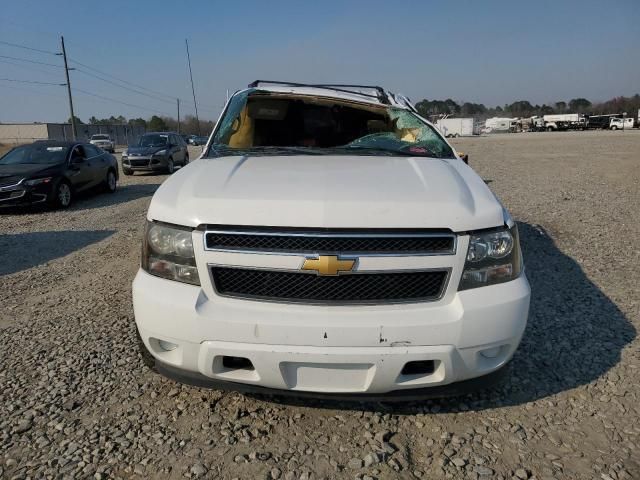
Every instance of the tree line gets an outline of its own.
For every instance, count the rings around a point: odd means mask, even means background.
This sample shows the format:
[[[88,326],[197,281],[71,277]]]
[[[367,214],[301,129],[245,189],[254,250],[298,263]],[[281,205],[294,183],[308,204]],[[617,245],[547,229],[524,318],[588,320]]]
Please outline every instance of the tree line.
[[[180,131],[181,134],[194,135],[209,135],[215,126],[215,122],[208,120],[200,120],[198,130],[198,123],[195,116],[187,115],[181,120],[179,130],[177,120],[171,117],[155,115],[148,119],[140,118],[142,117],[127,119],[121,115],[116,117],[112,115],[108,118],[99,119],[93,116],[89,118],[87,124],[96,125],[121,125],[142,126],[148,131]],[[86,124],[79,117],[75,116],[75,121],[77,125]],[[69,117],[67,123],[72,122]]]
[[[619,96],[604,102],[594,103],[584,98],[574,98],[567,102],[559,101],[552,104],[534,105],[526,100],[520,100],[503,106],[487,107],[481,103],[464,102],[459,103],[451,99],[441,100],[431,100],[423,99],[415,104],[416,108],[421,115],[427,117],[443,115],[468,116],[487,118],[496,116],[501,117],[527,117],[561,113],[610,114],[627,112],[628,117],[636,117],[640,108],[640,94],[636,94],[630,97]],[[155,115],[148,119],[136,118],[127,119],[121,115],[116,117],[112,115],[108,118],[99,119],[94,116],[89,118],[88,123],[95,125],[117,124],[122,125],[142,126],[148,131],[178,131],[177,120],[172,117]],[[214,128],[216,122],[208,120],[200,120],[200,130],[195,117],[187,114],[180,122],[180,133],[189,135],[194,134],[208,135]],[[83,124],[82,120],[76,116],[76,124]]]
[[[584,98],[574,98],[567,102],[559,101],[552,104],[534,105],[526,100],[520,100],[503,106],[487,107],[483,104],[468,102],[458,103],[451,99],[441,100],[422,100],[416,103],[416,108],[421,115],[426,117],[443,115],[470,116],[487,118],[496,116],[513,117],[530,117],[535,115],[540,116],[548,114],[569,113],[602,114],[626,113],[630,117],[636,117],[640,106],[640,93],[630,97],[616,97],[605,102],[594,103]]]

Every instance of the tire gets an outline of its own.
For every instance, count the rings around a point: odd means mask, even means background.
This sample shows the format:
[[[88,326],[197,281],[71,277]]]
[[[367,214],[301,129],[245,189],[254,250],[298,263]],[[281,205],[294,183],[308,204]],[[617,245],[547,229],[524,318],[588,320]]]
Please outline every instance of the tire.
[[[50,201],[50,205],[54,208],[64,209],[68,208],[71,204],[73,197],[72,189],[69,183],[65,180],[61,180],[55,188],[52,197]]]
[[[123,168],[123,173],[125,176],[129,176],[133,175],[133,171],[132,170]]]
[[[174,162],[172,157],[167,161],[167,165],[166,170],[169,175],[173,174],[175,170],[175,167]]]
[[[613,125],[615,126],[611,126],[611,130],[613,131],[617,130],[617,126]]]
[[[552,132],[554,129],[551,127],[547,127],[546,131],[548,132]]]
[[[107,177],[105,181],[105,191],[109,193],[113,193],[116,191],[117,185],[117,179],[114,171],[110,169],[109,169],[107,173]]]
[[[143,362],[146,367],[155,372],[157,371],[156,366],[155,359],[148,350],[141,337],[139,332],[136,327],[136,331],[137,343],[138,349]]]

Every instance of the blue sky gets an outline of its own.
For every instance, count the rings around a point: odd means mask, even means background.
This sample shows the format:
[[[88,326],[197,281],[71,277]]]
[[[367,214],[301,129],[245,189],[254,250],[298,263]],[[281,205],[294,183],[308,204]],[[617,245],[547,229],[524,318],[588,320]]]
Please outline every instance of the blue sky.
[[[71,72],[72,87],[134,106],[127,106],[77,91],[74,96],[76,114],[85,121],[92,115],[99,117],[122,114],[127,117],[148,117],[155,113],[175,115],[175,97],[183,98],[182,113],[193,113],[184,39],[189,38],[194,77],[201,117],[215,118],[223,104],[226,90],[235,91],[256,78],[314,82],[379,84],[418,101],[422,98],[480,102],[492,106],[523,99],[540,104],[581,97],[597,101],[640,92],[640,1],[508,1],[343,1],[324,0],[320,2],[283,1],[262,2],[131,0],[89,1],[3,0],[0,9],[0,40],[49,51],[59,51],[59,35],[64,33],[68,57],[121,80],[146,87],[151,97],[132,92],[89,76],[86,72],[105,77],[95,70]],[[69,116],[65,87],[0,81],[0,122],[63,121]],[[0,44],[0,78],[64,83],[63,69],[11,59],[6,56],[60,65],[61,57]]]

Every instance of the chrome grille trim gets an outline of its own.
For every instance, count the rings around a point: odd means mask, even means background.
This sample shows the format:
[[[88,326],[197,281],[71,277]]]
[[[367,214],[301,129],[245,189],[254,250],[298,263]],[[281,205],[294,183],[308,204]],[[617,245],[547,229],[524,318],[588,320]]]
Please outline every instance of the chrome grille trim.
[[[310,255],[333,254],[362,257],[371,256],[432,256],[455,255],[457,250],[457,235],[449,232],[384,231],[378,232],[373,231],[363,232],[357,230],[351,231],[310,230],[306,231],[286,230],[264,230],[224,229],[206,228],[203,236],[204,250],[216,252],[227,252],[253,254],[288,255]],[[422,238],[445,239],[450,241],[450,248],[429,251],[411,250],[386,250],[382,251],[368,250],[333,249],[270,249],[217,246],[210,247],[208,240],[210,234],[241,236],[258,236],[279,238],[290,237],[294,238],[345,239],[365,239],[369,238],[373,241],[384,239],[418,239]]]

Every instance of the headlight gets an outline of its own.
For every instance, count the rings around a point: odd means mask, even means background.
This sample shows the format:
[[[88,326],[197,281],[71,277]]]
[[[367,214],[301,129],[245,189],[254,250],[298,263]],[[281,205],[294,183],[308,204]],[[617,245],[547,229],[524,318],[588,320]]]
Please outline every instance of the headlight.
[[[168,150],[165,149],[158,151],[153,154],[153,156],[161,156],[166,155],[167,151]]]
[[[50,183],[52,179],[52,177],[46,177],[44,178],[32,179],[25,181],[25,185],[29,186],[33,186]]]
[[[169,226],[153,222],[147,222],[143,244],[141,265],[144,270],[153,275],[195,285],[200,285],[195,259],[192,238],[192,229],[184,227]]]
[[[470,235],[468,251],[464,269],[458,290],[462,290],[502,283],[516,279],[520,275],[522,268],[522,262],[517,228],[514,224],[512,228],[474,234]]]

